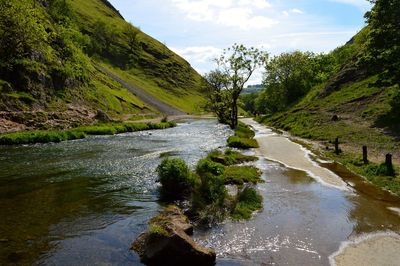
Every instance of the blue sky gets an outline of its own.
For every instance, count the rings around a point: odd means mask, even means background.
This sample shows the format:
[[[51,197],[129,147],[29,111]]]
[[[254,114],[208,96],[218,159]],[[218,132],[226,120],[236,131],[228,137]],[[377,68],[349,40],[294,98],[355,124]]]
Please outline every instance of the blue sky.
[[[319,52],[327,52],[346,42],[365,25],[363,14],[371,8],[367,0],[109,0],[121,13],[126,19],[146,33],[157,39],[182,56],[197,70],[202,74],[214,68],[213,59],[224,49],[235,43],[241,43],[263,49],[274,55],[284,52],[297,50]],[[261,79],[261,71],[257,71],[250,83],[259,83]]]

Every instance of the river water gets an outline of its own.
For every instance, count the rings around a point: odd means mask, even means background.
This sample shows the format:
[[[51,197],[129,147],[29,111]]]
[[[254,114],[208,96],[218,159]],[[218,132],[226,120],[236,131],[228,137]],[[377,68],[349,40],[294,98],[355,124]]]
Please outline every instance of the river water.
[[[164,130],[130,133],[113,136],[101,136],[55,144],[47,144],[7,147],[0,147],[0,265],[29,265],[34,264],[57,265],[140,265],[138,256],[129,250],[132,241],[147,228],[147,221],[162,208],[159,198],[155,169],[163,157],[171,155],[183,158],[192,166],[211,150],[225,145],[226,139],[231,133],[229,129],[211,120],[179,123],[178,127]],[[321,184],[302,171],[290,169],[279,163],[260,158],[255,164],[264,172],[262,177],[266,182],[257,186],[264,198],[264,209],[247,222],[227,222],[209,229],[196,230],[195,239],[205,245],[216,249],[218,256],[218,265],[327,265],[329,255],[336,251],[342,242],[365,233],[388,231],[400,232],[400,216],[388,208],[400,208],[400,200],[367,184],[338,165],[324,164],[342,176],[355,189],[343,190]]]

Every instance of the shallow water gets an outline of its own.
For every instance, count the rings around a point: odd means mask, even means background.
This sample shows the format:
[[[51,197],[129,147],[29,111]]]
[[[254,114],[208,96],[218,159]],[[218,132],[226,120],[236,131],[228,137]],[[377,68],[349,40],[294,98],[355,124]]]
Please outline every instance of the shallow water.
[[[111,264],[115,265],[140,264],[135,253],[129,250],[131,243],[147,226],[147,222],[160,208],[157,180],[155,169],[164,156],[175,155],[184,158],[191,166],[211,150],[225,145],[226,139],[231,132],[227,127],[218,124],[214,121],[193,121],[179,124],[177,128],[123,134],[114,136],[106,136],[90,137],[86,139],[52,144],[6,147],[0,147],[0,265],[19,264],[93,265],[98,264]]]
[[[157,187],[155,169],[164,156],[175,155],[183,158],[192,165],[210,150],[223,146],[231,131],[213,121],[182,122],[178,127],[165,130],[131,133],[112,136],[92,137],[82,140],[59,143],[0,148],[0,265],[18,264],[97,265],[140,265],[137,255],[129,250],[131,243],[147,226],[147,221],[161,209]],[[257,186],[264,198],[264,209],[247,222],[227,222],[207,230],[196,230],[195,237],[200,243],[215,248],[218,254],[218,265],[328,265],[328,256],[339,248],[341,242],[361,234],[382,231],[400,232],[400,215],[388,208],[400,208],[399,199],[369,185],[337,164],[323,164],[337,173],[349,184],[349,190],[342,190],[323,185],[301,171],[290,169],[279,163],[261,159],[255,163],[264,172],[262,177],[266,182]]]
[[[218,265],[329,265],[329,255],[337,251],[342,242],[360,235],[381,231],[387,231],[400,233],[400,216],[388,208],[400,206],[400,199],[366,183],[360,178],[352,174],[340,165],[327,163],[323,165],[342,177],[344,181],[350,184],[347,189],[340,189],[320,183],[302,171],[287,168],[282,163],[260,159],[255,165],[263,171],[263,178],[266,182],[257,186],[264,199],[264,209],[255,215],[251,221],[245,222],[227,222],[209,230],[197,231],[195,237],[201,243],[209,247],[215,248],[220,257]],[[262,134],[275,134],[271,131],[262,130],[257,132],[256,137]]]

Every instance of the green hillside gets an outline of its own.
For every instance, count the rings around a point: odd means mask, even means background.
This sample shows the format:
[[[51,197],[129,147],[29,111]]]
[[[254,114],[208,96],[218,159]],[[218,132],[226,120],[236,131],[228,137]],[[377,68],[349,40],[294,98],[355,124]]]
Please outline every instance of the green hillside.
[[[317,141],[321,144],[318,151],[326,156],[342,163],[354,171],[364,176],[374,183],[400,194],[400,104],[399,59],[400,49],[398,42],[400,33],[399,9],[392,5],[400,5],[398,0],[389,5],[387,1],[377,1],[371,12],[366,13],[368,25],[363,29],[346,44],[327,54],[318,55],[298,52],[283,54],[271,60],[266,68],[267,74],[263,84],[266,89],[257,95],[243,96],[244,104],[249,112],[264,114],[257,119],[266,124],[287,131],[296,136]],[[387,153],[393,154],[396,176],[392,176],[383,163]],[[369,164],[364,164],[361,159],[363,145],[368,146]],[[333,151],[333,141],[339,137],[341,153],[336,155]],[[299,58],[303,61],[299,66]]]
[[[199,113],[204,100],[202,89],[202,77],[183,59],[159,42],[125,21],[119,13],[107,0],[0,0],[0,79],[0,119],[6,119],[10,123],[19,123],[26,124],[27,119],[36,120],[36,112],[53,112],[57,113],[68,112],[73,116],[80,117],[79,121],[87,122],[87,116],[93,117],[99,108],[112,117],[118,119],[141,114],[155,114],[159,111],[148,103],[143,102],[124,86],[98,68],[107,69],[136,89],[142,90],[157,99],[185,113]]]

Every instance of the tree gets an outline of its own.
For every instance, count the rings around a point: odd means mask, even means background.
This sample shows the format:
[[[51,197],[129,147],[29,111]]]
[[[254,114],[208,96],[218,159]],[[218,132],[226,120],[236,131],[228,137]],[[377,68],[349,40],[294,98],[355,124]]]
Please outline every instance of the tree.
[[[370,60],[382,70],[383,70],[381,77],[391,84],[400,84],[400,4],[400,0],[370,0],[374,5],[371,11],[366,13],[366,18],[370,28],[368,44],[367,43]]]
[[[280,55],[273,58],[266,63],[263,84],[265,88],[256,101],[256,107],[260,113],[273,113],[282,110],[302,97],[311,89],[311,87],[320,81],[321,77],[318,71],[319,57],[316,57],[313,53],[296,51],[291,53],[283,53]]]
[[[20,64],[25,63],[33,57],[39,57],[43,56],[38,53],[45,44],[48,38],[48,35],[43,25],[41,22],[38,10],[34,8],[30,1],[25,0],[17,1],[12,1],[0,0],[0,73],[3,78],[7,78],[11,73],[15,73],[15,68]]]
[[[238,121],[238,99],[244,87],[256,69],[266,61],[267,54],[253,47],[248,48],[243,45],[234,44],[231,48],[225,49],[222,55],[215,60],[217,63],[217,69],[208,73],[205,77],[211,89],[209,98],[209,102],[220,121],[229,125],[232,129],[236,128]]]

